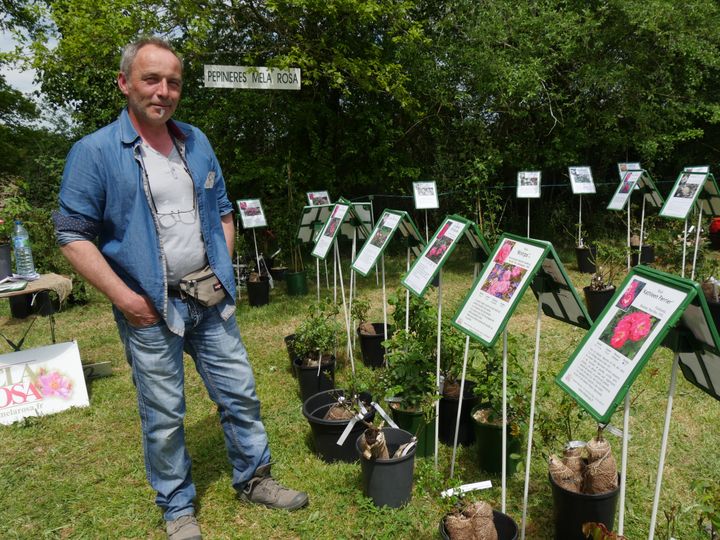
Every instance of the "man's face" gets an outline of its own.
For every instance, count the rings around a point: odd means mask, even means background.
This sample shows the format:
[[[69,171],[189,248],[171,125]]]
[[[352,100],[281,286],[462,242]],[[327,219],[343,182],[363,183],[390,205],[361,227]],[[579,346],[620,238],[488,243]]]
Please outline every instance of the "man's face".
[[[154,127],[164,125],[174,112],[180,99],[182,83],[182,67],[177,57],[171,51],[152,45],[146,45],[139,50],[134,60],[128,78],[122,72],[118,76],[118,85],[123,93],[127,96],[130,115],[140,126]]]

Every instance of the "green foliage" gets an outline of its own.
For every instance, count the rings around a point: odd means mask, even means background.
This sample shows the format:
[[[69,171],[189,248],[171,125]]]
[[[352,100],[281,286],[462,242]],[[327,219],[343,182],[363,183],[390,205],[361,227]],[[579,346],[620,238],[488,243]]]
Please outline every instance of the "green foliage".
[[[326,354],[334,350],[336,339],[341,329],[340,325],[336,318],[339,312],[337,305],[326,299],[319,304],[309,306],[306,317],[295,330],[294,350],[301,359],[315,359],[320,354]]]
[[[428,418],[437,394],[435,380],[435,364],[434,357],[429,353],[424,343],[414,331],[406,332],[403,328],[395,331],[391,338],[383,342],[386,352],[388,367],[381,376],[381,383],[384,389],[386,399],[391,398],[400,398],[402,408],[412,410],[422,410]]]
[[[529,412],[529,401],[531,380],[521,359],[529,355],[523,341],[512,335],[508,335],[507,380],[507,414],[510,430],[513,434],[518,434],[526,422]],[[503,379],[502,375],[503,355],[502,343],[492,348],[483,348],[479,350],[478,360],[471,367],[470,371],[472,379],[476,381],[475,394],[480,398],[480,402],[490,410],[488,421],[492,423],[502,423],[502,391]]]
[[[692,481],[692,487],[698,499],[698,505],[699,517],[697,523],[699,530],[707,534],[710,540],[714,540],[720,532],[720,490],[716,482],[708,479],[700,479]]]
[[[623,246],[619,246],[608,240],[594,242],[591,251],[590,259],[595,266],[596,270],[591,279],[590,287],[592,290],[601,291],[611,287],[615,286],[619,275],[626,269],[627,263],[627,247]]]
[[[360,324],[368,321],[368,314],[370,307],[370,302],[365,298],[359,296],[353,299],[353,301],[351,310],[352,320],[356,321]]]

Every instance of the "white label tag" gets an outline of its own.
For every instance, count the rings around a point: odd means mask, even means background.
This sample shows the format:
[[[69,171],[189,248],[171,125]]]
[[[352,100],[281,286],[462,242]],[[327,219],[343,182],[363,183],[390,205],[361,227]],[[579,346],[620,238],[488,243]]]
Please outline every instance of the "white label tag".
[[[623,438],[623,430],[616,427],[610,424],[606,424],[605,430],[619,438]],[[631,440],[632,436],[633,435],[628,434],[628,440]]]
[[[464,484],[457,488],[452,488],[440,493],[443,498],[455,495],[458,495],[472,491],[488,489],[492,487],[492,483],[488,480],[469,484]]]
[[[338,446],[342,446],[352,430],[354,426],[361,418],[355,415],[349,422],[345,429],[336,443]]]
[[[390,427],[397,429],[399,429],[397,424],[393,421],[381,407],[380,405],[375,402],[372,402],[372,405],[375,409]]]

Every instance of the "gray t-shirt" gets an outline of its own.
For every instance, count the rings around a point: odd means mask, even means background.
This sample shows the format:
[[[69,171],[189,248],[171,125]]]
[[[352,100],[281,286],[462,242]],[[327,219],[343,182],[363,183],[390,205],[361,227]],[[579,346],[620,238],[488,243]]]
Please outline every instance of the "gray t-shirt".
[[[193,182],[175,146],[169,156],[165,156],[143,142],[141,146],[142,156],[159,225],[160,240],[166,259],[166,267],[169,286],[176,286],[182,277],[207,265],[206,254],[195,198]]]

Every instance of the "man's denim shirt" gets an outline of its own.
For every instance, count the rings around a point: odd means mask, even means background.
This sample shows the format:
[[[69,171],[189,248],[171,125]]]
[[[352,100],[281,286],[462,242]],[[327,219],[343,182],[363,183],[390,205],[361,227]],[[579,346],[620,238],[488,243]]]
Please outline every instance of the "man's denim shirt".
[[[77,142],[68,154],[59,197],[59,210],[53,215],[58,243],[64,245],[77,240],[98,240],[98,247],[111,267],[128,286],[137,293],[147,295],[173,332],[182,336],[184,328],[181,316],[168,300],[165,257],[158,233],[157,220],[150,208],[149,189],[139,156],[141,140],[125,108],[116,121]],[[220,218],[232,211],[232,205],[228,199],[222,172],[208,139],[199,129],[187,124],[170,120],[168,127],[191,174],[195,188],[199,218],[209,264],[225,288],[227,298],[216,306],[225,320],[235,312],[234,300],[236,293],[233,269]]]

